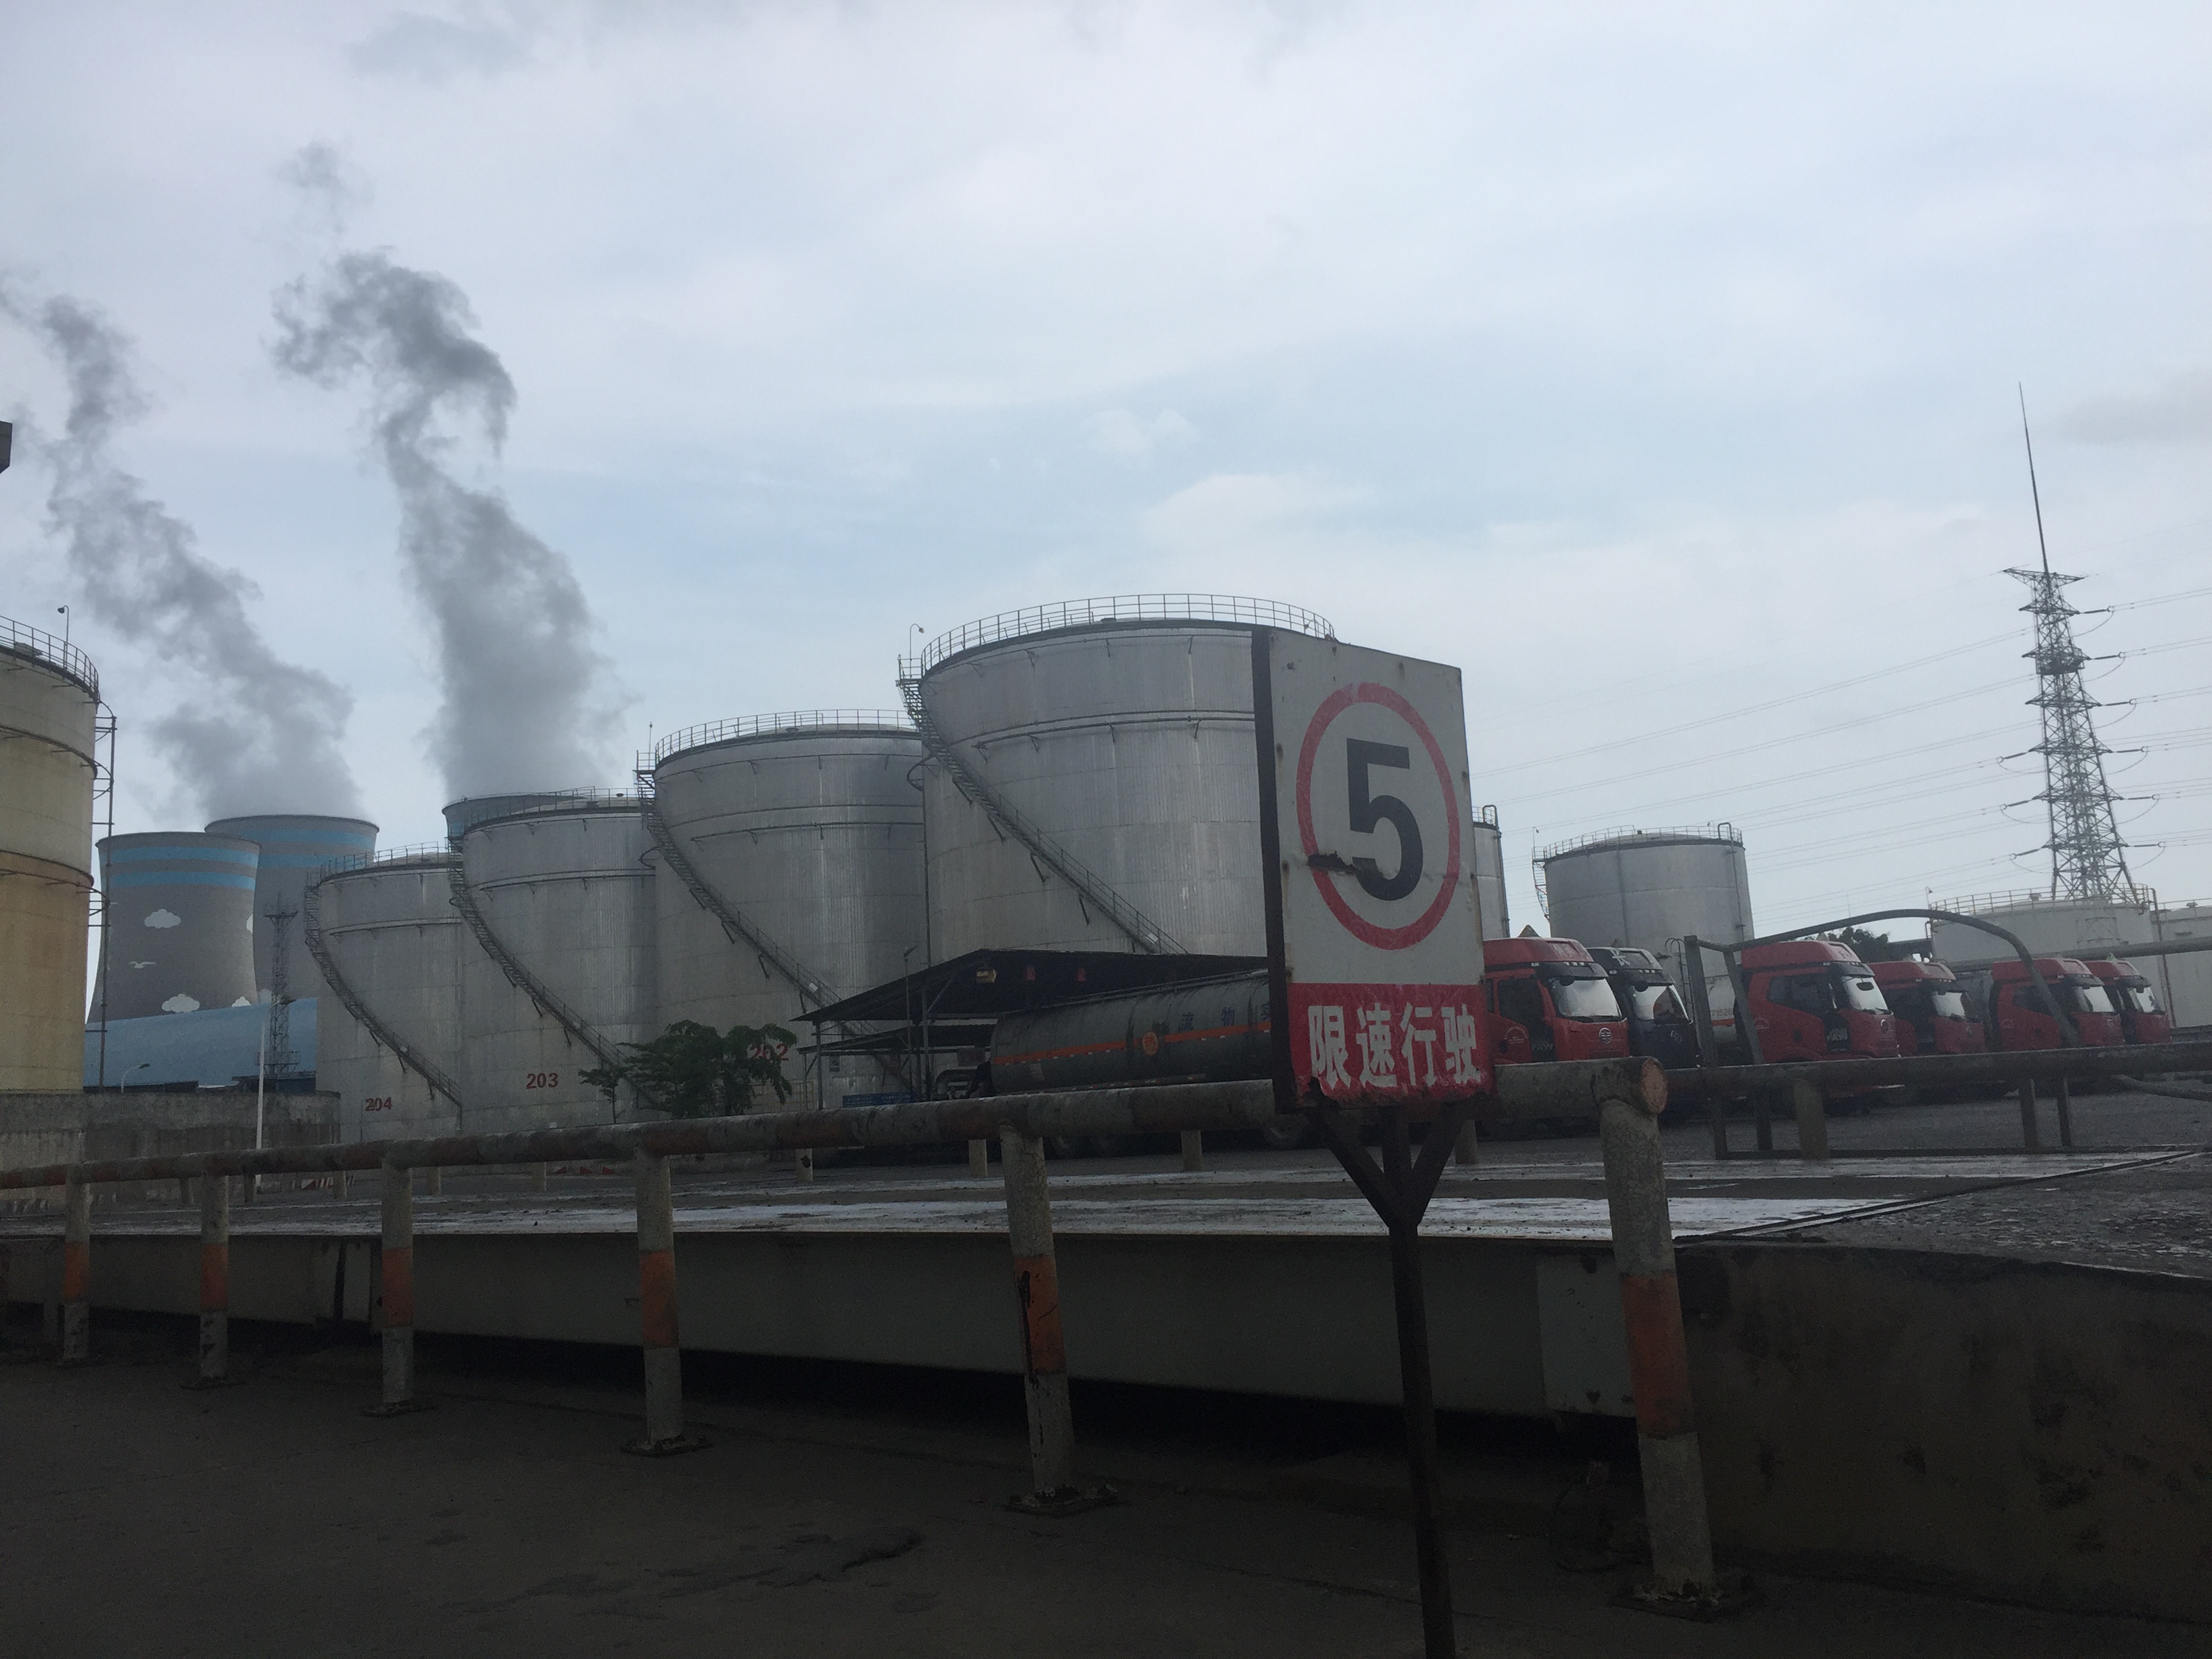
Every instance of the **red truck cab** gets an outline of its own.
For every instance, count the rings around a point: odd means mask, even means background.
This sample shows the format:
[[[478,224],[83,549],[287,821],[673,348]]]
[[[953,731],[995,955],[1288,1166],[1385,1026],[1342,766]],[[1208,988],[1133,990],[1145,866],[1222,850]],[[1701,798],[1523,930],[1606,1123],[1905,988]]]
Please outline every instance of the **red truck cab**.
[[[1986,1016],[1994,1048],[2010,1051],[2061,1048],[2060,1027],[2046,1007],[2023,962],[2015,958],[1996,961],[1990,968]],[[2105,985],[2080,959],[2047,957],[2035,958],[2034,967],[2074,1025],[2084,1046],[2112,1046],[2124,1042],[2121,1018]]]
[[[1966,1006],[1964,986],[1947,963],[1910,959],[1870,964],[1871,971],[1895,1019],[1899,1047],[1903,1054],[1977,1054],[1987,1051],[1988,1034]]]
[[[2172,1040],[2172,1024],[2170,1014],[2160,1007],[2148,981],[2124,960],[2104,959],[2086,962],[2090,972],[2102,983],[2120,1018],[2125,1041],[2130,1043],[2162,1043]]]
[[[1890,1058],[1899,1054],[1898,1024],[1872,972],[1848,946],[1828,940],[1808,939],[1750,947],[1741,953],[1741,967],[1761,1059],[1767,1060],[1857,1057]]]
[[[1522,936],[1484,942],[1484,999],[1494,1061],[1498,1065],[1624,1057],[1630,1053],[1627,1022],[1605,970],[1577,940]]]

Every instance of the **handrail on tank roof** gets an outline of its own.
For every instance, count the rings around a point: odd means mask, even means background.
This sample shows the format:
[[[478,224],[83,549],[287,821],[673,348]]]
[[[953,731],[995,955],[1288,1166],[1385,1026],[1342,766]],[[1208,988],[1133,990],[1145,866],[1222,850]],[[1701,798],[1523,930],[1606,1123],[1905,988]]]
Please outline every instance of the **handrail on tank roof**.
[[[2120,908],[2155,908],[2158,902],[2155,890],[2137,883],[2131,896],[2114,896],[2105,898],[2058,898],[2039,890],[2014,890],[1973,895],[1944,901],[1938,908],[1961,915],[1977,915],[2042,906],[2110,904]]]
[[[369,854],[345,855],[324,861],[315,870],[313,879],[317,882],[333,875],[386,865],[415,862],[448,866],[456,855],[450,842],[438,842],[380,849]]]
[[[1649,840],[1688,840],[1708,842],[1724,842],[1741,848],[1744,839],[1729,821],[1695,826],[1651,828],[1623,827],[1589,833],[1539,849],[1534,857],[1540,862],[1570,853],[1610,842],[1631,844]]]
[[[1022,637],[1107,623],[1153,621],[1200,621],[1276,628],[1332,640],[1336,637],[1332,623],[1318,614],[1278,601],[1231,595],[1196,593],[1104,596],[1045,604],[1004,612],[965,624],[931,641],[918,659],[900,659],[902,678],[917,678],[951,657],[975,647]]]
[[[39,629],[9,617],[0,617],[0,651],[40,660],[83,686],[97,701],[99,697],[98,672],[93,662],[82,649]]]
[[[911,732],[912,725],[902,711],[848,709],[815,709],[755,715],[700,723],[659,738],[651,752],[653,764],[674,754],[707,744],[750,737],[829,728],[888,728]]]

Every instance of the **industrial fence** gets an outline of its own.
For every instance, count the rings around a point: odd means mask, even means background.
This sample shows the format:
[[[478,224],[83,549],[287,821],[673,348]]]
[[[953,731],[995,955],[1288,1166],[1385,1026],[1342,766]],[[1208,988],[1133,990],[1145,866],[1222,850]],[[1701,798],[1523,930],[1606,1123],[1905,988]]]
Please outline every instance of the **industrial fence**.
[[[758,736],[825,729],[884,729],[910,732],[912,726],[904,711],[847,709],[817,709],[785,712],[703,722],[669,733],[656,741],[650,754],[653,765],[678,752],[711,744]]]
[[[98,672],[87,653],[63,639],[14,619],[0,616],[0,651],[37,660],[54,668],[85,688],[97,702],[99,696]]]
[[[1003,612],[963,625],[929,641],[918,658],[900,659],[901,678],[915,678],[951,657],[975,647],[1030,635],[1109,623],[1195,621],[1269,627],[1334,640],[1334,624],[1320,615],[1279,601],[1204,592],[1105,596],[1052,603]]]
[[[380,1172],[381,1390],[372,1414],[395,1415],[423,1408],[415,1370],[414,1170],[577,1161],[628,1165],[634,1170],[646,1431],[629,1449],[661,1455],[696,1447],[684,1425],[671,1158],[695,1154],[999,1141],[1029,1435],[1031,1486],[1013,1505],[1040,1515],[1067,1515],[1115,1498],[1111,1491],[1079,1480],[1044,1152],[1049,1136],[1241,1131],[1261,1127],[1279,1115],[1273,1083],[1260,1080],[1022,1095],[816,1112],[67,1164],[0,1172],[0,1188],[64,1188],[59,1350],[64,1365],[89,1358],[94,1186],[115,1182],[195,1181],[200,1184],[199,1383],[228,1381],[231,1176]],[[1455,1651],[1437,1522],[1440,1487],[1416,1231],[1462,1124],[1590,1118],[1599,1125],[1654,1564],[1640,1603],[1662,1610],[1713,1612],[1730,1596],[1713,1567],[1657,1127],[1667,1090],[1656,1062],[1621,1060],[1519,1066],[1500,1072],[1495,1095],[1437,1108],[1418,1148],[1408,1144],[1409,1112],[1382,1107],[1382,1163],[1369,1158],[1341,1112],[1316,1102],[1309,1109],[1390,1233],[1427,1653],[1437,1659]]]

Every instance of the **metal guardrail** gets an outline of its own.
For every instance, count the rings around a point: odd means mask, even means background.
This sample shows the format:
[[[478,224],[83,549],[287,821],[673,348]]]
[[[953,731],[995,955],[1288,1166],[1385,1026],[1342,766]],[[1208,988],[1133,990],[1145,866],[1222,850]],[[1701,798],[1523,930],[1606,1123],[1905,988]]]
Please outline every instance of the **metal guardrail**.
[[[0,651],[40,661],[79,684],[98,701],[100,693],[97,669],[85,652],[69,642],[39,629],[9,617],[0,617]]]
[[[442,866],[449,865],[455,855],[451,842],[439,842],[429,843],[415,843],[362,854],[343,855],[324,861],[316,867],[313,879],[318,882],[329,876],[390,865],[416,863]]]
[[[651,753],[652,764],[687,750],[720,742],[758,736],[825,729],[884,728],[910,732],[911,724],[904,712],[883,710],[830,709],[778,713],[700,723],[669,734],[657,740]]]
[[[1645,828],[1623,827],[1579,835],[1538,849],[1532,856],[1538,862],[1601,843],[1618,842],[1627,845],[1652,838],[1691,839],[1705,842],[1724,842],[1742,847],[1742,837],[1728,820],[1697,826]]]
[[[931,640],[918,659],[901,659],[900,678],[925,673],[945,659],[971,648],[1035,635],[1109,623],[1152,621],[1199,621],[1270,627],[1328,639],[1336,638],[1332,623],[1318,614],[1280,602],[1233,595],[1197,593],[1103,596],[1047,604],[1000,613],[967,623]]]
[[[2063,906],[2071,908],[2108,902],[2116,908],[2156,907],[2157,899],[2154,889],[2138,884],[2134,886],[2132,896],[2113,896],[2108,900],[2057,899],[2043,890],[2015,890],[1972,895],[1944,901],[1938,908],[1962,915],[1979,915],[1999,911]]]

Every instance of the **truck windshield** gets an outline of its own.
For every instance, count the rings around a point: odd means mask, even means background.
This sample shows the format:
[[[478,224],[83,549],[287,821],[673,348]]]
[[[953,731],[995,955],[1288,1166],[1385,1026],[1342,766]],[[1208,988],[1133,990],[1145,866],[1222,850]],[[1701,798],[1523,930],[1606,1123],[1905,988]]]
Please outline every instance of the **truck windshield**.
[[[2147,983],[2122,982],[2117,988],[2128,1010],[2140,1013],[2159,1013],[2160,1010],[2154,994]]]
[[[1619,1019],[1623,1014],[1610,982],[1601,978],[1592,979],[1547,977],[1547,982],[1557,1012],[1563,1018],[1587,1019]]]
[[[1688,1018],[1672,987],[1665,984],[1632,987],[1629,992],[1630,1012],[1632,1017],[1644,1022],[1686,1022]]]
[[[1868,1012],[1888,1012],[1888,1006],[1875,981],[1863,971],[1839,970],[1835,975],[1840,1005],[1846,1009]]]
[[[1930,992],[1930,1005],[1936,1018],[1964,1020],[1969,1018],[1962,992],[1956,990],[1936,989]]]
[[[2110,1014],[2117,1012],[2101,982],[2092,980],[2087,981],[2069,981],[2076,1012],[2097,1014]]]

